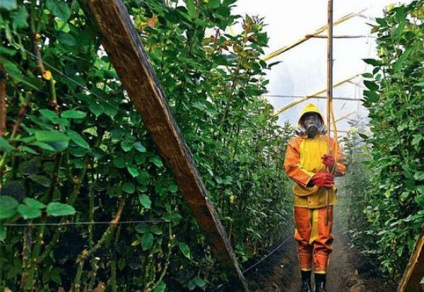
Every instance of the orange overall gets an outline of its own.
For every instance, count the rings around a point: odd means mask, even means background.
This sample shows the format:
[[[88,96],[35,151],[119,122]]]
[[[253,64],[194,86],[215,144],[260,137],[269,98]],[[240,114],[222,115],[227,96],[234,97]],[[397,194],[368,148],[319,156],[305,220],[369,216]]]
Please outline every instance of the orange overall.
[[[301,135],[293,138],[289,143],[287,147],[284,165],[287,174],[295,183],[293,188],[294,194],[294,203],[295,239],[298,243],[299,263],[302,271],[312,271],[312,260],[314,263],[314,273],[325,275],[328,263],[328,258],[332,250],[332,246],[333,236],[331,232],[333,220],[333,207],[337,199],[335,187],[331,188],[326,188],[315,186],[308,186],[315,173],[322,172],[327,172],[326,167],[322,162],[321,157],[325,154],[330,153],[335,156],[336,165],[333,174],[336,176],[344,175],[346,168],[341,162],[343,156],[340,148],[334,139],[330,138],[330,142],[328,144],[328,137],[324,135],[318,135],[313,138],[309,138],[305,135]],[[328,145],[330,145],[330,151],[328,151]]]

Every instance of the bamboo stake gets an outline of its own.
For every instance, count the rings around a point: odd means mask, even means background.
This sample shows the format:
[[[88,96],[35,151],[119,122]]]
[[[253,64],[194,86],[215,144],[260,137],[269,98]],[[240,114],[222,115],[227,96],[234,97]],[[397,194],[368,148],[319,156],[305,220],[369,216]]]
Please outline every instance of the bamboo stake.
[[[366,38],[369,36],[363,35],[340,35],[338,36],[333,36],[333,39],[338,38],[342,39],[345,38]],[[324,39],[328,38],[328,36],[314,35],[306,35],[309,36],[311,38],[326,38]]]
[[[324,31],[328,28],[328,24],[324,26],[319,28],[312,33],[305,36],[296,41],[290,45],[286,46],[275,51],[269,54],[262,58],[265,62],[289,50],[306,41],[312,37],[317,35]],[[366,9],[361,10],[355,13],[350,13],[342,17],[334,22],[333,25],[337,25],[342,23],[347,20],[366,10]]]
[[[274,112],[273,115],[278,115],[283,112],[302,102],[303,102],[311,98],[316,98],[316,96],[320,94],[325,92],[328,89],[326,88],[324,89],[323,89],[310,95],[308,95],[304,97],[299,100],[295,101],[280,109]],[[357,77],[361,75],[362,74],[357,74],[357,75],[341,81],[333,85],[333,88],[337,87]]]
[[[327,53],[327,120],[328,150],[328,154],[331,155],[331,145],[330,141],[331,135],[330,136],[331,126],[332,100],[333,88],[333,54],[333,0],[328,0],[328,30]],[[329,189],[326,189],[326,207],[325,226],[328,226],[329,216],[329,207],[330,209],[329,200]],[[330,172],[330,169],[326,169]]]
[[[345,119],[355,113],[357,112],[355,111],[351,112],[350,113],[345,115],[341,117],[336,120],[335,119],[335,123],[336,123],[344,119]]]

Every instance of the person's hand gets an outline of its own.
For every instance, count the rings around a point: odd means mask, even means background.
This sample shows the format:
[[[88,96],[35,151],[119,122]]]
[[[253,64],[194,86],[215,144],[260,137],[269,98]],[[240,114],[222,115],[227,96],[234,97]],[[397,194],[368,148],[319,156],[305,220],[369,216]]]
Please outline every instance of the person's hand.
[[[312,177],[311,181],[313,185],[320,187],[324,187],[329,188],[333,187],[334,183],[334,176],[330,173],[317,173]]]
[[[335,164],[335,160],[334,156],[325,154],[322,156],[322,160],[323,164],[324,164],[329,168],[333,168],[334,164]]]

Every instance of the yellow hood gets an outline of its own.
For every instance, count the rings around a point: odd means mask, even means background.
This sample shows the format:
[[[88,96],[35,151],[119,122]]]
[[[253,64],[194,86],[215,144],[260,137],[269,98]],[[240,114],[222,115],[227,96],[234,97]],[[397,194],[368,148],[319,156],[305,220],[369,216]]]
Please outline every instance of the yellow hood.
[[[313,104],[307,104],[309,105],[305,106],[301,113],[298,121],[298,125],[301,126],[302,126],[301,121],[304,114],[309,113],[317,113],[319,116],[321,120],[322,124],[324,124],[324,120],[321,113],[320,112],[318,108],[318,107]]]

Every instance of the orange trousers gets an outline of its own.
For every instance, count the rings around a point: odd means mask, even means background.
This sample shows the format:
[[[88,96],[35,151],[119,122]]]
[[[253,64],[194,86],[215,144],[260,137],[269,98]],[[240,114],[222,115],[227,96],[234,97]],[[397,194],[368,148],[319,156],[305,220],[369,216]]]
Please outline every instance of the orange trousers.
[[[314,273],[321,274],[325,274],[328,266],[328,258],[332,250],[333,235],[331,233],[333,221],[333,206],[329,206],[328,211],[328,225],[325,224],[327,213],[327,208],[313,209],[295,207],[294,211],[295,227],[295,239],[298,243],[299,266],[302,271],[312,271],[312,260],[314,264]]]

